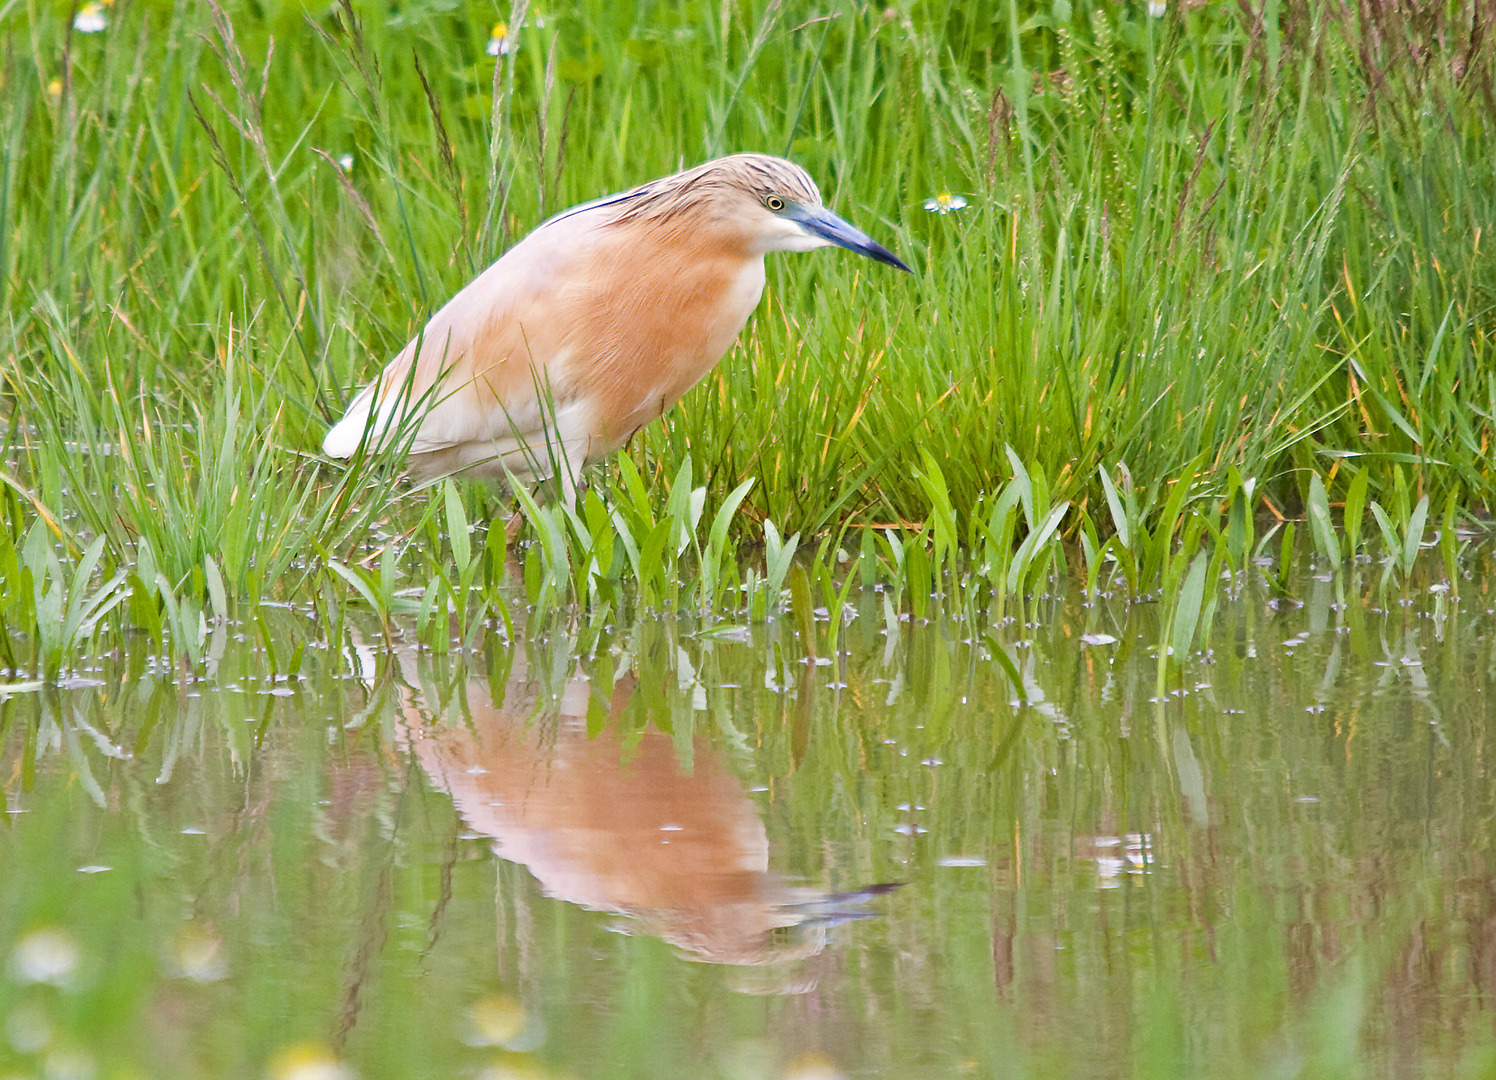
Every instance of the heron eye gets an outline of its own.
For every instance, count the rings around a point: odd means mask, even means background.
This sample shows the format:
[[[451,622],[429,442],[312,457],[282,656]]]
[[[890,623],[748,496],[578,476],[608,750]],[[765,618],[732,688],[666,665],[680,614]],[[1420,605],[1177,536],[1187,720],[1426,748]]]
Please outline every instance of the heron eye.
[[[778,213],[784,209],[786,204],[784,199],[776,195],[767,195],[764,200],[764,205],[772,212]]]

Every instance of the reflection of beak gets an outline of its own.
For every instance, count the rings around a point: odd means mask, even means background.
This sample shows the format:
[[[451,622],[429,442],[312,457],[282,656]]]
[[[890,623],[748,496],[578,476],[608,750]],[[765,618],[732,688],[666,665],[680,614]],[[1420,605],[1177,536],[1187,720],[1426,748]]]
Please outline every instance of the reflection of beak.
[[[831,243],[911,273],[911,269],[895,255],[848,222],[823,207],[812,207],[800,205],[790,207],[784,215],[799,224],[808,233],[826,240]]]
[[[816,925],[829,927],[850,921],[876,917],[878,912],[867,910],[864,906],[877,897],[884,895],[902,886],[904,882],[890,882],[867,886],[852,892],[824,895],[793,905],[797,916],[796,925]]]

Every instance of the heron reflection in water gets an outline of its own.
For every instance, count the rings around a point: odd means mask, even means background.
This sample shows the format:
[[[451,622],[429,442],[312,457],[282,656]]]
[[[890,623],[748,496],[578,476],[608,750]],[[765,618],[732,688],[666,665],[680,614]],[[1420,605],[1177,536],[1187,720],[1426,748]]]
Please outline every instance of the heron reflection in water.
[[[647,932],[668,941],[690,959],[731,965],[776,965],[813,956],[824,949],[831,926],[874,914],[864,903],[895,886],[884,884],[840,895],[787,884],[770,870],[770,845],[756,806],[722,754],[704,737],[693,739],[689,769],[683,764],[672,736],[653,730],[626,732],[619,719],[633,692],[633,676],[625,676],[612,689],[609,724],[589,736],[587,715],[594,688],[584,675],[574,674],[553,699],[526,677],[520,657],[501,701],[494,701],[484,678],[466,680],[458,710],[421,687],[412,657],[403,657],[401,742],[436,787],[449,795],[469,828],[490,838],[496,855],[527,868],[548,895],[591,909],[625,915],[618,929]],[[808,987],[778,983],[765,987],[775,992]]]

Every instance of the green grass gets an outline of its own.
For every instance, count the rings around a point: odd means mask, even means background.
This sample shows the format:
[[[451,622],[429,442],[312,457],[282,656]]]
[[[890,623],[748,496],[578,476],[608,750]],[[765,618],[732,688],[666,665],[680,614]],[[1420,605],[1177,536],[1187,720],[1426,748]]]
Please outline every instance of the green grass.
[[[724,620],[761,617],[788,596],[827,607],[856,584],[884,583],[897,606],[1021,604],[1059,570],[1168,603],[1175,647],[1206,640],[1221,572],[1298,549],[1354,574],[1358,555],[1378,558],[1365,588],[1406,588],[1420,544],[1437,538],[1450,582],[1468,528],[1487,519],[1495,492],[1496,79],[1474,5],[1438,5],[1413,16],[1373,6],[1176,6],[1154,19],[1139,5],[792,5],[690,2],[664,9],[586,1],[543,9],[545,22],[461,0],[367,7],[138,1],[111,7],[103,34],[71,33],[66,5],[0,1],[0,519],[0,668],[49,677],[142,631],[165,664],[194,664],[211,621],[262,621],[268,604],[316,606],[335,631],[351,598],[442,649],[508,617],[507,606],[712,610]],[[510,507],[480,484],[409,491],[384,463],[327,463],[315,451],[340,407],[455,289],[550,212],[711,156],[741,149],[787,152],[817,176],[830,203],[917,267],[912,279],[835,251],[772,260],[768,297],[737,349],[662,423],[643,432],[574,512],[539,507],[520,552],[483,527]],[[498,66],[484,47],[501,17],[520,29]],[[947,216],[923,209],[943,189],[970,201]],[[518,554],[524,589],[504,589],[506,558]],[[786,552],[799,548],[806,581],[798,594]]]

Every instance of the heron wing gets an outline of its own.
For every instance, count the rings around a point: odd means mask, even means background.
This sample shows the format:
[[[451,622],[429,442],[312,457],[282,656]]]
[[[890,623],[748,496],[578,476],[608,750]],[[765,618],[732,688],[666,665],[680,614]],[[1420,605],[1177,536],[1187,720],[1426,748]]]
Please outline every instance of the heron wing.
[[[518,448],[519,442],[545,438],[547,410],[564,408],[568,403],[546,384],[564,346],[565,329],[554,316],[558,298],[581,271],[597,231],[583,214],[548,221],[501,257],[453,297],[358,396],[324,440],[324,451],[333,457],[348,457],[365,440],[373,447],[408,439],[410,454],[429,453],[471,443],[495,443],[495,452]]]
[[[660,231],[617,219],[616,198],[568,211],[540,226],[449,301],[356,400],[323,443],[329,456],[349,456],[365,440],[376,447],[408,437],[413,472],[428,476],[500,458],[488,471],[547,476],[561,456],[574,471],[608,453],[668,408],[728,351],[762,294],[763,258],[731,242],[716,241],[684,221]]]

